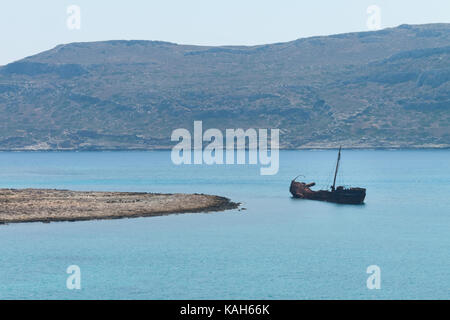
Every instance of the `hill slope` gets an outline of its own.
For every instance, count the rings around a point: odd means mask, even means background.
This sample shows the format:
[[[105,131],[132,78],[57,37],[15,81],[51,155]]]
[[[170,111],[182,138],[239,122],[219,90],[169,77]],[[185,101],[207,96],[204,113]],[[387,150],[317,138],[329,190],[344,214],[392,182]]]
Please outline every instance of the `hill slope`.
[[[301,39],[290,42],[256,46],[230,46],[216,47],[181,45],[151,41],[114,41],[67,44],[4,66],[0,68],[0,150],[46,149],[146,149],[171,147],[170,134],[176,128],[192,128],[193,120],[203,120],[203,128],[277,128],[281,129],[280,146],[284,148],[348,146],[346,147],[450,147],[450,24],[406,25],[374,32],[353,33]]]

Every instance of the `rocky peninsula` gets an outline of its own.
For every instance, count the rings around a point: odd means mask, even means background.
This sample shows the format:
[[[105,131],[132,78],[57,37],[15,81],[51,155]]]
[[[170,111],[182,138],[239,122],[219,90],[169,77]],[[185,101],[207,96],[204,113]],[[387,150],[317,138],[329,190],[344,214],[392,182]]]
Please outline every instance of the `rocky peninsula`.
[[[47,189],[0,189],[0,224],[24,222],[78,221],[83,220],[129,218],[136,217],[157,216],[180,213],[220,211],[237,208],[240,203],[235,203],[227,198],[213,195],[197,194],[167,194],[136,192],[114,192],[78,191]]]

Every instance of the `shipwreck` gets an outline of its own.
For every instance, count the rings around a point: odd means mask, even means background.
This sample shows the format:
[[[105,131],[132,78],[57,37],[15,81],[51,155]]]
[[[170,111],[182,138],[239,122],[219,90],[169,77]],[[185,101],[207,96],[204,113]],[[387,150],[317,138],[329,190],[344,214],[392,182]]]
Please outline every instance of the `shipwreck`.
[[[334,177],[333,184],[329,190],[321,190],[315,191],[311,189],[315,184],[315,182],[308,183],[296,181],[297,177],[291,181],[290,189],[291,195],[295,198],[324,201],[345,204],[363,204],[366,194],[366,188],[352,187],[347,188],[343,186],[336,187],[336,179],[339,168],[341,153],[341,146],[338,151],[338,155]]]

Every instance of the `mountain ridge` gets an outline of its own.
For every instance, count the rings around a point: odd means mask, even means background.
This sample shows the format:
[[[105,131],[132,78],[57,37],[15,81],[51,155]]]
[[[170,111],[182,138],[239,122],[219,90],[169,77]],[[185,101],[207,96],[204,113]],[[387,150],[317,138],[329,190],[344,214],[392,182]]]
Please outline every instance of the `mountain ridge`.
[[[339,145],[356,148],[450,147],[450,24],[429,24],[425,25],[403,25],[378,31],[346,33],[328,36],[317,36],[279,43],[250,46],[212,46],[180,45],[168,42],[140,40],[118,40],[64,44],[0,67],[0,150],[71,150],[166,149],[171,147],[170,134],[176,128],[192,129],[194,120],[202,120],[205,128],[280,128],[280,147],[287,149],[308,148],[327,148]]]

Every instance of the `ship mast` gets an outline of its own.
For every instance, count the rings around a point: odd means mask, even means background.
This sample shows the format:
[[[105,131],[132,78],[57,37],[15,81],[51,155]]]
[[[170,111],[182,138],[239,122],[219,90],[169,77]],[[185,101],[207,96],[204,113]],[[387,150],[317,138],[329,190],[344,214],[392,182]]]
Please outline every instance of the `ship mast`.
[[[338,154],[337,162],[336,167],[334,178],[332,189],[333,192],[335,190],[335,186],[337,174],[339,166],[340,159],[341,153],[341,146],[340,146]]]

